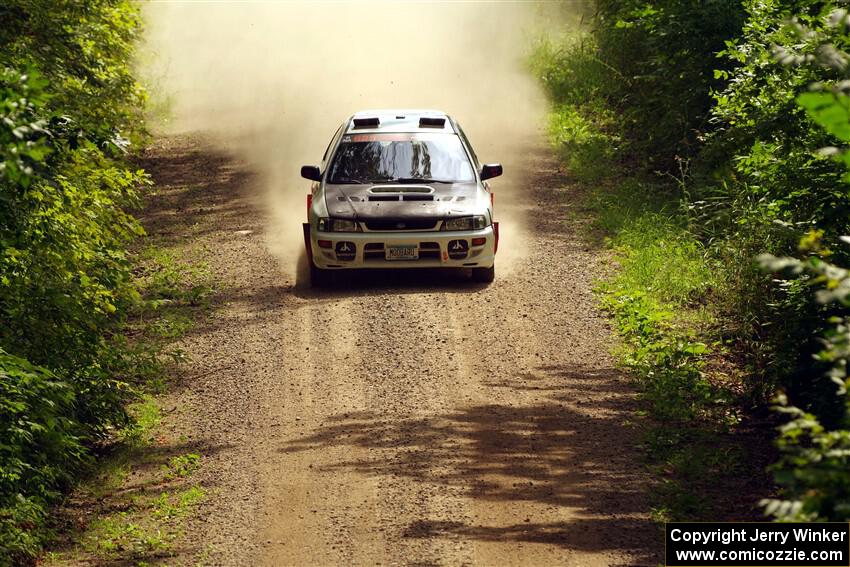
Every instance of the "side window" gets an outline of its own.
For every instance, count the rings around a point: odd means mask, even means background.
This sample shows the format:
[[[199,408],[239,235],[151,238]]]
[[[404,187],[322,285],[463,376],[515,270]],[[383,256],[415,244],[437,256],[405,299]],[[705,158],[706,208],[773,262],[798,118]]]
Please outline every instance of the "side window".
[[[468,149],[472,157],[476,169],[480,169],[479,161],[471,144],[459,124],[455,123],[455,125],[461,138]]]
[[[334,143],[339,136],[340,132],[345,125],[345,123],[341,124],[331,139],[326,149],[322,158],[323,165],[327,160],[330,149],[334,144]]]

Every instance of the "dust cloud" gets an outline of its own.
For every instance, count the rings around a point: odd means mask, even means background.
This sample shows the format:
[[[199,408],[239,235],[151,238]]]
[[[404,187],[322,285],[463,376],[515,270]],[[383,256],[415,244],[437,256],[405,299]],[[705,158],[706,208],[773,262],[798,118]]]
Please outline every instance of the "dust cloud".
[[[533,32],[563,13],[563,6],[525,2],[356,3],[228,2],[154,2],[144,5],[147,30],[143,71],[154,86],[154,97],[167,97],[170,117],[157,128],[169,132],[204,132],[225,148],[247,160],[260,175],[269,220],[266,241],[286,272],[292,275],[303,246],[301,231],[309,182],[299,177],[301,164],[318,164],[332,135],[344,119],[355,111],[372,108],[435,108],[451,114],[462,124],[482,162],[502,162],[506,175],[492,182],[496,197],[496,219],[503,223],[498,265],[502,274],[523,253],[528,215],[523,203],[526,156],[542,143],[541,126],[546,104],[538,87],[523,65]]]

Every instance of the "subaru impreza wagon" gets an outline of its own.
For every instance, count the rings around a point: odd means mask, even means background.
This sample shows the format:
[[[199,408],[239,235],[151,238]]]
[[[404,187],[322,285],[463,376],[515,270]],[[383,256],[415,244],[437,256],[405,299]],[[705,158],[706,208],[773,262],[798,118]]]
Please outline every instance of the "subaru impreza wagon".
[[[470,271],[473,281],[492,282],[495,276],[495,256],[498,248],[499,230],[493,216],[493,193],[487,180],[503,174],[501,164],[480,164],[465,134],[457,122],[445,113],[431,110],[401,110],[385,109],[358,112],[343,122],[331,140],[319,165],[302,166],[301,176],[313,182],[307,201],[307,221],[303,226],[312,285],[324,285],[337,271],[376,268],[455,268]]]

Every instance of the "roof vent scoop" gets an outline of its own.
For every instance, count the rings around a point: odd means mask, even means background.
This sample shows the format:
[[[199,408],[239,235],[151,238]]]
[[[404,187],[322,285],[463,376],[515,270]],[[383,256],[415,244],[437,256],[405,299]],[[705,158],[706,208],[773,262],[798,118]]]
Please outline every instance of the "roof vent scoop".
[[[353,122],[355,127],[379,127],[380,122],[378,117],[368,117],[366,118],[354,118]]]
[[[446,120],[444,117],[420,117],[419,124],[420,127],[433,127],[444,128]]]

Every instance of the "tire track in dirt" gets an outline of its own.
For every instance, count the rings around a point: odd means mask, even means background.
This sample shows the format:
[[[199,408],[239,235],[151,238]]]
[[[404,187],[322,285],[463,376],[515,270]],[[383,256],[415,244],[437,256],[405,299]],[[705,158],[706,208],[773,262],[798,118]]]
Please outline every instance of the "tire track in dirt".
[[[350,278],[336,290],[312,291],[301,281],[287,280],[267,250],[255,183],[246,166],[194,139],[171,138],[148,151],[144,164],[157,181],[161,197],[145,213],[149,231],[204,244],[223,287],[213,317],[182,341],[194,362],[173,398],[178,411],[168,419],[173,435],[202,439],[210,449],[198,478],[213,494],[187,532],[183,555],[218,565],[646,565],[658,563],[661,537],[649,520],[645,476],[638,461],[633,393],[609,356],[610,332],[590,292],[601,255],[579,237],[584,216],[575,207],[577,188],[567,182],[546,150],[531,148],[522,160],[527,166],[522,203],[502,212],[527,218],[527,251],[487,288],[441,273],[368,274]]]

